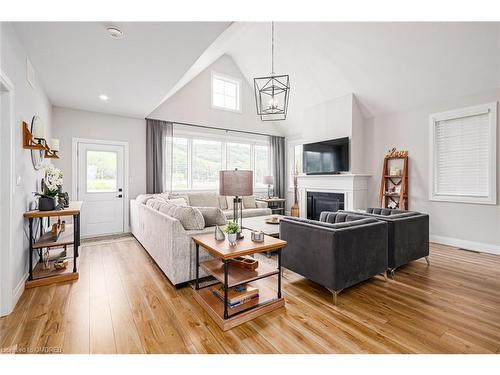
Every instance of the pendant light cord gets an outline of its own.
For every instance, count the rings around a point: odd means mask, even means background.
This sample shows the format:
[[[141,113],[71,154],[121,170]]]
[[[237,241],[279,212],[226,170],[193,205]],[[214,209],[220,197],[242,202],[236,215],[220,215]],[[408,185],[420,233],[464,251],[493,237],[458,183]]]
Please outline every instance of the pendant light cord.
[[[274,69],[274,22],[272,22],[272,44],[271,48],[272,64],[272,69],[271,74],[273,75],[275,74]]]

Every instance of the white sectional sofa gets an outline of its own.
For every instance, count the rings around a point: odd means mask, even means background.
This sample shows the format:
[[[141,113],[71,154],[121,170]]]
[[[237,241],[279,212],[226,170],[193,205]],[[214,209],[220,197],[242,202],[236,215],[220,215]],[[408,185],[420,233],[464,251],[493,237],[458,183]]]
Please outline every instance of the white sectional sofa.
[[[191,192],[181,194],[165,193],[153,195],[141,195],[130,202],[130,220],[132,233],[155,261],[171,282],[175,285],[182,284],[195,279],[195,247],[191,238],[195,234],[214,232],[214,216],[200,219],[201,212],[208,210],[200,207],[212,207],[209,211],[219,213],[216,217],[217,223],[221,225],[226,222],[225,218],[233,219],[232,201],[220,196],[215,192]],[[271,211],[264,202],[256,202],[253,197],[245,197],[243,201],[244,206],[243,217],[249,217],[270,215]],[[200,262],[209,258],[206,252],[200,251]],[[200,277],[207,276],[200,268]],[[224,215],[220,215],[220,208]]]

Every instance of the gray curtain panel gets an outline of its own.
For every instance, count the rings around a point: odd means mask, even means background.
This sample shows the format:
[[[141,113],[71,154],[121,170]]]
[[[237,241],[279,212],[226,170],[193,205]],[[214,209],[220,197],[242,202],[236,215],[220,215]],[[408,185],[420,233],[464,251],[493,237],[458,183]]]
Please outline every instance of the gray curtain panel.
[[[271,136],[270,139],[271,148],[272,168],[272,172],[274,179],[274,195],[283,198],[285,197],[286,185],[286,155],[285,138],[277,136]]]
[[[171,122],[151,119],[146,119],[146,193],[160,193],[164,191],[168,188],[167,175],[167,164],[170,158],[167,157],[167,152],[169,152],[168,141],[172,139],[173,125]]]

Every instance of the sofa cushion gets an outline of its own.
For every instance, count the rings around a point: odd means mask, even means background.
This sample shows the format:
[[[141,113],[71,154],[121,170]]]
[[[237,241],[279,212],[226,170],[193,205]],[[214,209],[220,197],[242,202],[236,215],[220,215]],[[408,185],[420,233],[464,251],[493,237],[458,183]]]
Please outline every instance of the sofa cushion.
[[[228,209],[227,200],[226,201],[226,196],[220,196],[219,194],[218,198],[219,202],[219,207],[221,210],[225,210]]]
[[[268,208],[256,208],[252,209],[243,209],[242,214],[243,218],[261,216],[271,215],[272,211]],[[233,218],[233,210],[224,210],[223,212],[228,220],[232,220]]]
[[[205,221],[205,226],[225,225],[227,224],[227,220],[225,215],[221,209],[217,207],[197,207],[197,208],[201,213],[202,214]]]
[[[177,205],[186,206],[188,205],[186,199],[183,197],[177,197],[179,198],[175,198],[169,199],[165,202],[175,204]]]
[[[146,202],[150,199],[154,197],[154,194],[139,194],[136,198],[136,202],[139,204],[146,204]]]
[[[205,226],[205,222],[204,218],[199,209],[194,207],[177,205],[172,203],[160,203],[158,209],[161,212],[180,221],[185,230],[190,230],[203,229]]]
[[[219,201],[217,192],[195,192],[188,194],[189,198],[189,205],[195,207],[219,207]]]
[[[246,210],[247,209],[257,208],[256,201],[254,196],[243,196],[242,199],[243,206]]]
[[[338,211],[339,212],[331,212],[323,211],[325,212],[321,212],[319,220],[321,222],[329,223],[331,224],[348,222],[360,220],[366,218],[365,216],[357,215],[350,213]]]
[[[366,224],[374,223],[379,222],[373,218],[363,217],[357,216],[354,220],[342,222],[334,222],[318,221],[304,218],[290,217],[286,216],[286,220],[291,221],[295,221],[307,224],[319,226],[327,228],[335,229],[339,229],[353,227]],[[335,215],[335,212],[328,213]]]
[[[234,197],[232,196],[226,196],[225,199],[226,197],[227,209],[229,210],[233,210],[234,206],[234,202],[233,201]]]
[[[177,193],[170,193],[168,199],[170,200],[174,199],[183,198],[186,202],[187,205],[191,205],[190,204],[189,196],[187,194]]]
[[[367,208],[366,213],[370,216],[383,216],[384,218],[393,219],[403,218],[413,216],[420,215],[420,213],[415,211],[409,211],[396,209],[374,208]]]

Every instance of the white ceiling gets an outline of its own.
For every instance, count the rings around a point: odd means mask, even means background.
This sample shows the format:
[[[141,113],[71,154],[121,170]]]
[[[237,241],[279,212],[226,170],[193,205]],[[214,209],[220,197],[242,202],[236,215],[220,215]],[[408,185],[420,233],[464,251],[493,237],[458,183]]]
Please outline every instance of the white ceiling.
[[[471,94],[490,89],[500,87],[500,23],[277,23],[275,27],[275,72],[290,74],[291,90],[289,113],[286,126],[288,134],[300,131],[301,122],[300,113],[306,108],[349,93],[354,93],[358,98],[365,118],[413,108],[428,103]],[[231,55],[249,81],[255,77],[270,73],[270,23],[251,23],[225,53]]]
[[[52,103],[59,106],[139,117],[144,117],[154,109],[166,94],[209,46],[230,24],[229,22],[169,22],[155,23],[129,22],[123,23],[75,22],[27,22],[29,23],[12,23],[37,71],[37,79],[41,81]],[[110,25],[118,26],[124,33],[123,39],[113,40],[108,35],[105,28]],[[106,94],[110,99],[104,103],[97,97],[101,94]]]
[[[299,133],[302,125],[301,114],[304,109],[350,93],[356,94],[365,118],[418,107],[428,103],[471,94],[500,87],[500,23],[294,23],[276,23],[276,47],[275,72],[290,74],[291,90],[289,117],[285,122],[287,134]],[[124,32],[123,40],[113,40],[107,36],[104,23],[17,23],[15,27],[53,104],[61,106],[143,117],[151,113],[161,101],[170,96],[225,52],[232,57],[252,86],[253,78],[270,73],[270,23],[163,23],[117,23]],[[105,103],[97,99],[100,93],[106,93],[111,99]]]

